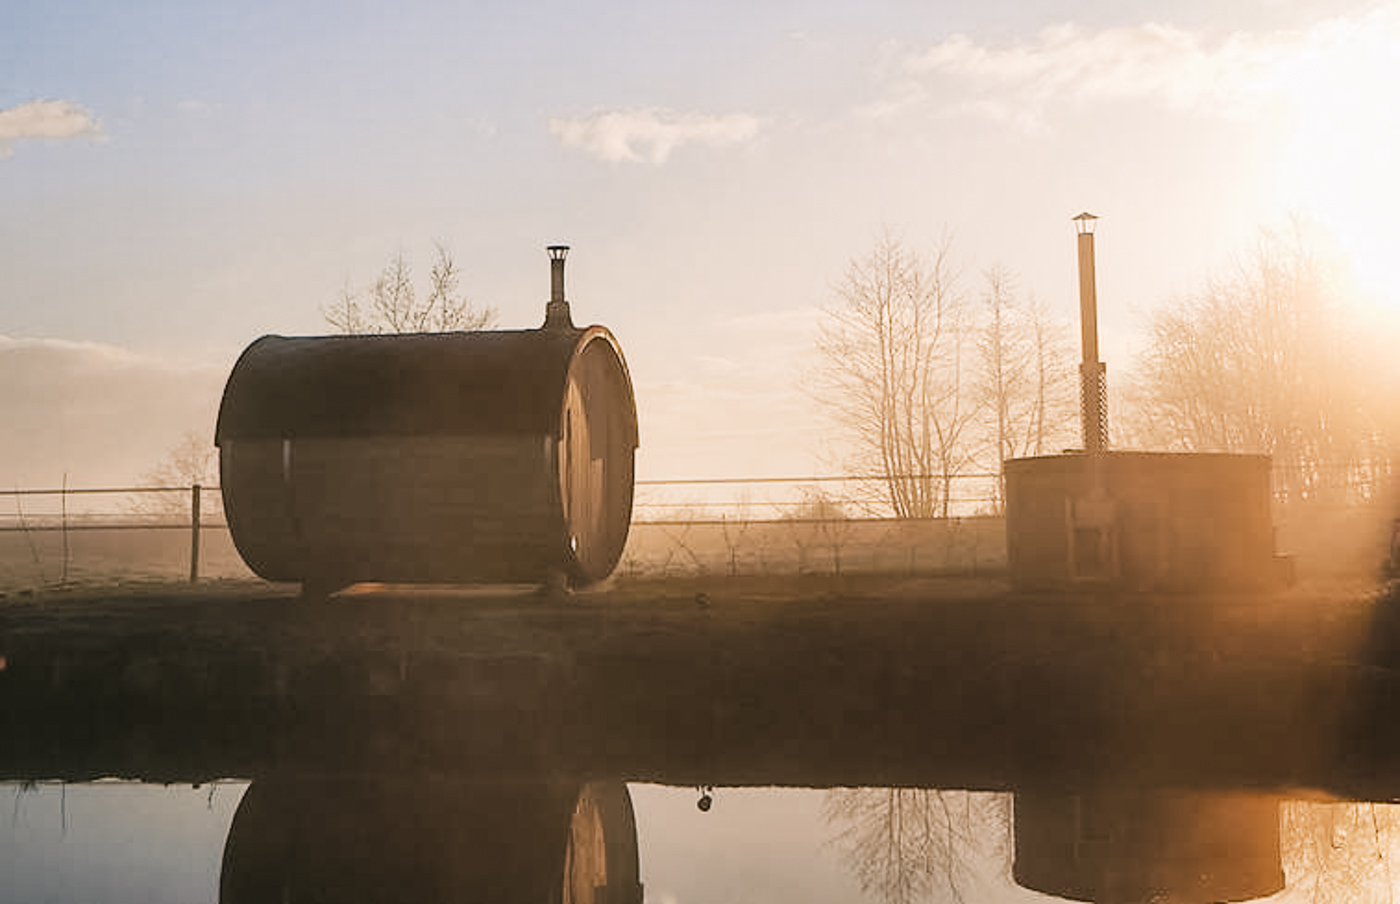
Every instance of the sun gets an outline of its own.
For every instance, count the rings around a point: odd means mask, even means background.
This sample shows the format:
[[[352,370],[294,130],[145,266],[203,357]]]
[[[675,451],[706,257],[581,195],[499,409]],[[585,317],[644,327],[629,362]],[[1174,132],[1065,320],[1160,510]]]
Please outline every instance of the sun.
[[[1290,117],[1290,133],[1283,149],[1278,186],[1279,203],[1314,220],[1334,236],[1357,287],[1358,312],[1400,327],[1400,106],[1393,98],[1394,86],[1400,85],[1400,14],[1393,12],[1334,24],[1321,30],[1278,74]]]

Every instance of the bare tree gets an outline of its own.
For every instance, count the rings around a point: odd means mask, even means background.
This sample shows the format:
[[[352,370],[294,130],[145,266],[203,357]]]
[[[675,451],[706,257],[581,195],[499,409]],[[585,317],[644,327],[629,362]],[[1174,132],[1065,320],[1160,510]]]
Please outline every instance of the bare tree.
[[[844,851],[846,861],[864,891],[889,904],[912,904],[941,890],[949,901],[960,902],[967,900],[977,861],[982,858],[1006,858],[1010,852],[1010,796],[914,788],[859,788],[828,791],[823,809],[826,821],[838,828],[834,840]]]
[[[809,566],[809,550],[818,543],[825,546],[830,555],[832,574],[842,575],[842,553],[849,539],[853,525],[841,500],[830,495],[819,487],[804,487],[801,492],[801,500],[783,516],[799,556],[799,571],[805,572]]]
[[[1141,440],[1169,449],[1268,453],[1274,458],[1277,492],[1282,502],[1315,499],[1329,486],[1357,481],[1376,483],[1389,468],[1381,426],[1381,412],[1370,406],[1362,338],[1354,328],[1336,273],[1310,247],[1302,224],[1295,222],[1290,232],[1262,231],[1257,245],[1225,276],[1211,280],[1200,292],[1159,308],[1149,320],[1147,344],[1138,361],[1132,388],[1136,433]]]
[[[322,309],[323,318],[337,333],[348,334],[361,334],[373,331],[369,320],[364,313],[358,293],[352,290],[347,279],[343,286],[340,294],[330,306]]]
[[[418,305],[412,282],[411,271],[404,253],[400,250],[391,259],[369,289],[369,298],[371,311],[384,332],[401,333],[424,332],[427,315],[425,308]]]
[[[738,575],[738,564],[739,550],[752,523],[745,506],[741,505],[739,511],[735,517],[731,518],[726,515],[721,515],[720,523],[722,538],[726,548],[728,565],[728,573],[731,578]]]
[[[1074,423],[1074,371],[1063,325],[1054,321],[1045,306],[1034,299],[1019,299],[1015,274],[1000,264],[983,271],[982,318],[977,341],[980,368],[975,381],[992,459],[990,466],[998,475],[996,504],[999,509],[1004,499],[1003,461],[1020,456],[1044,454],[1059,447],[1070,437]]]
[[[326,322],[339,333],[353,334],[374,332],[385,333],[441,332],[484,329],[496,323],[497,312],[494,308],[474,306],[459,290],[460,272],[450,252],[443,244],[437,242],[427,293],[420,297],[414,287],[411,265],[403,251],[397,252],[384,267],[371,285],[362,292],[354,292],[347,281],[336,301],[321,311]]]
[[[459,291],[460,271],[450,253],[441,243],[435,245],[436,255],[430,273],[430,287],[426,302],[428,324],[434,331],[471,330],[485,329],[493,325],[498,317],[495,308],[476,308]]]
[[[966,440],[977,409],[967,392],[968,309],[951,261],[951,239],[943,238],[927,261],[886,232],[867,256],[852,260],[837,287],[817,339],[818,362],[810,377],[810,391],[851,445],[850,467],[884,481],[891,507],[899,517],[948,516],[952,481],[973,461]]]
[[[219,485],[218,453],[216,447],[205,437],[194,431],[187,431],[159,462],[141,475],[137,485],[148,488],[187,489],[197,484],[212,489]],[[190,498],[187,493],[139,493],[131,502],[130,509],[135,512],[153,515],[185,515],[190,511]],[[202,495],[201,506],[207,514],[218,510],[219,502],[217,493]]]

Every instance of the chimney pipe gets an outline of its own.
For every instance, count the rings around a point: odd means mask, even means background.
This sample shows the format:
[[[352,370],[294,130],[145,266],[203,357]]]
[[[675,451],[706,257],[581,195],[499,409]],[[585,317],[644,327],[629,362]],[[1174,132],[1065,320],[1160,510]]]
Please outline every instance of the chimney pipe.
[[[570,329],[574,328],[569,307],[565,294],[564,274],[565,262],[569,249],[568,245],[549,245],[547,249],[551,265],[551,290],[550,299],[547,304],[544,328],[549,329],[565,328]]]
[[[1095,216],[1086,212],[1074,217],[1077,229],[1082,358],[1081,368],[1081,408],[1083,440],[1086,451],[1092,454],[1102,453],[1108,449],[1108,415],[1106,401],[1106,366],[1099,360],[1094,239]]]

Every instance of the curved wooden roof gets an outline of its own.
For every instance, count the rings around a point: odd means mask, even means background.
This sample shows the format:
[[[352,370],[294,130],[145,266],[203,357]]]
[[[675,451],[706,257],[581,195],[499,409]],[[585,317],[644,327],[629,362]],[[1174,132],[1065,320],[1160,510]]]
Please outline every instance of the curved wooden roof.
[[[573,357],[595,338],[610,344],[622,369],[628,410],[635,411],[626,369],[614,338],[604,327],[577,328],[390,335],[302,337],[265,336],[252,343],[235,364],[225,388],[216,429],[216,444],[226,440],[387,435],[560,433],[561,402]]]

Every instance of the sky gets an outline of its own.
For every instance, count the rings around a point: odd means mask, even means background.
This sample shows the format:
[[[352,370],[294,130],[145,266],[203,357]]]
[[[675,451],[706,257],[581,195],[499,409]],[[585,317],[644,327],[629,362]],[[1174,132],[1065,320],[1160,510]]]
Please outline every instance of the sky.
[[[1302,215],[1328,229],[1364,289],[1368,316],[1385,317],[1400,301],[1400,182],[1392,173],[1400,152],[1400,2],[1001,0],[972,4],[854,0],[639,3],[242,2],[238,3],[7,1],[0,8],[0,423],[0,486],[96,486],[133,481],[189,431],[211,437],[222,383],[239,352],[260,334],[323,334],[322,311],[345,285],[363,286],[399,251],[425,276],[435,241],[451,249],[473,301],[498,308],[502,329],[538,326],[548,294],[547,244],[571,244],[567,287],[576,322],[606,324],[619,339],[637,391],[640,478],[800,475],[841,470],[800,376],[811,364],[814,331],[846,265],[888,231],[923,250],[947,235],[972,290],[980,270],[1000,264],[1068,322],[1077,316],[1073,215],[1098,214],[1100,330],[1110,381],[1129,368],[1151,309],[1198,286],[1256,240],[1259,229]]]

